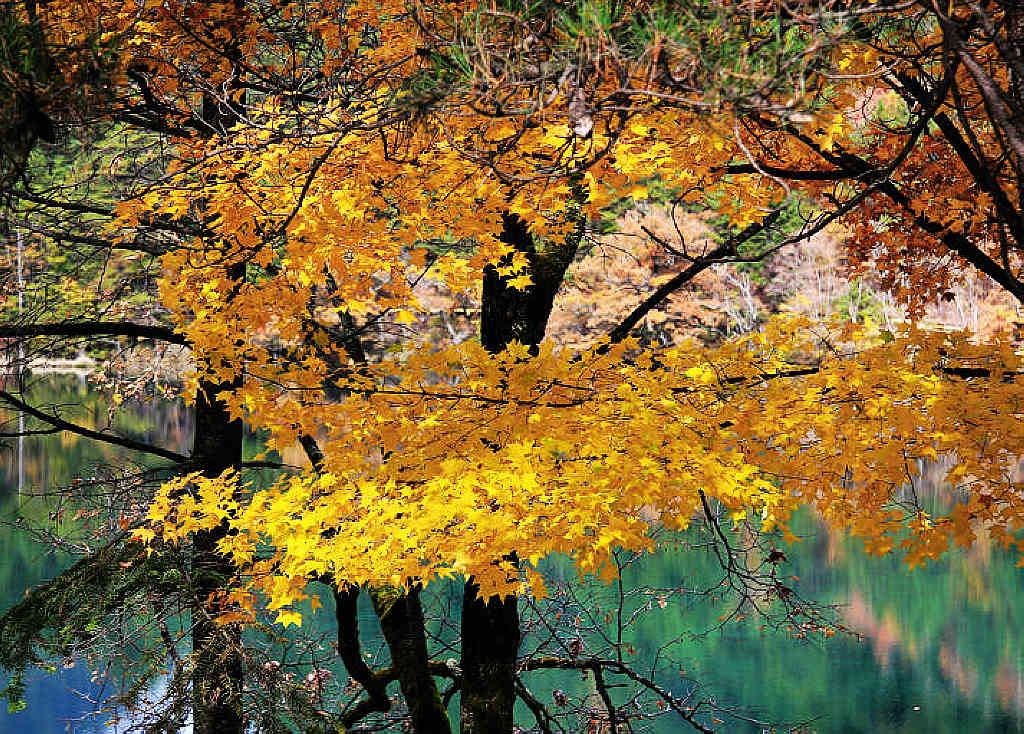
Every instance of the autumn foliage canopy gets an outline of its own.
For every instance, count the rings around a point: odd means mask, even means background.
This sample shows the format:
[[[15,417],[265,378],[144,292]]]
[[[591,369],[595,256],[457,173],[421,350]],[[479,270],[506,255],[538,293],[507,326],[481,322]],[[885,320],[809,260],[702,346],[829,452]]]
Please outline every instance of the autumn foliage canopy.
[[[163,485],[135,536],[153,549],[225,525],[220,547],[238,570],[224,621],[243,620],[264,601],[283,623],[296,623],[311,580],[405,588],[452,576],[472,577],[486,594],[544,594],[536,563],[555,552],[569,555],[581,572],[610,577],[612,549],[651,549],[651,525],[683,529],[711,503],[723,505],[733,520],[787,536],[794,511],[811,506],[832,526],[861,538],[870,553],[901,552],[915,566],[984,534],[1023,553],[1024,506],[1017,464],[1024,451],[1024,364],[1013,337],[930,330],[921,314],[971,269],[1022,302],[1024,118],[1021,12],[997,3],[553,2],[430,3],[399,0],[305,2],[56,0],[36,8],[47,42],[48,78],[22,96],[57,120],[79,114],[57,103],[61,88],[87,89],[93,113],[165,141],[162,168],[125,195],[102,226],[114,243],[149,242],[162,253],[161,299],[196,360],[185,393],[194,397],[201,382],[220,385],[218,398],[281,453],[300,441],[310,461],[264,488],[237,473],[184,475]],[[848,267],[873,274],[899,297],[908,318],[892,328],[779,316],[753,332],[722,340],[657,344],[638,329],[683,286],[714,265],[757,261],[829,227],[844,229]],[[715,209],[731,233],[710,244],[655,238],[677,265],[673,275],[637,299],[622,295],[620,323],[577,350],[544,335],[548,315],[609,210],[659,196],[677,210]],[[933,507],[912,492],[924,460],[947,461],[950,501]],[[430,325],[447,308],[480,319],[481,338],[457,341]],[[802,201],[800,225],[783,229],[779,212]]]

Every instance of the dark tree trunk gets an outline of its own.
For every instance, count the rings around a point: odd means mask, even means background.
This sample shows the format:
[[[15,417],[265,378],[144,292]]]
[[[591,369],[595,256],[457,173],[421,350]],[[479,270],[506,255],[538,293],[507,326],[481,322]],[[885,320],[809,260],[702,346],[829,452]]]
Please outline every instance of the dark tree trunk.
[[[429,661],[425,633],[425,622],[418,589],[414,588],[403,594],[394,588],[376,588],[370,592],[398,677],[399,684],[408,708],[413,731],[419,734],[449,734],[451,727],[447,712],[428,666]]]
[[[213,620],[223,610],[208,598],[223,588],[234,572],[233,563],[216,551],[216,543],[228,533],[226,524],[213,530],[196,533],[193,545],[192,570],[194,589],[192,639],[195,662],[193,681],[194,734],[244,734],[242,707],[243,666],[241,652],[241,632],[237,625],[218,626]],[[230,420],[224,407],[214,399],[215,392],[228,386],[202,383],[196,402],[193,458],[201,467],[206,476],[214,477],[231,467],[241,464],[243,429],[241,421]]]
[[[515,596],[493,596],[485,600],[478,595],[478,587],[471,578],[465,585],[462,615],[462,654],[461,731],[465,734],[511,734],[514,727],[515,677],[520,635],[517,600]],[[543,338],[555,295],[574,256],[582,234],[582,223],[562,246],[552,246],[539,253],[525,223],[517,215],[505,214],[500,239],[528,256],[533,284],[524,290],[510,288],[494,266],[488,266],[484,272],[480,330],[482,346],[492,353],[502,352],[512,340],[525,344],[534,353]]]
[[[217,625],[214,620],[223,610],[213,598],[233,577],[235,569],[230,560],[217,552],[216,545],[230,531],[226,522],[214,530],[197,532],[193,543],[192,570],[193,580],[192,639],[195,664],[193,679],[193,734],[245,734],[245,725],[242,707],[244,671],[241,647],[241,628],[237,625]],[[219,384],[204,381],[200,383],[195,408],[195,428],[192,458],[207,477],[217,477],[230,467],[239,467],[242,461],[243,425],[240,420],[231,420],[224,405],[216,400],[216,394],[222,390],[242,387],[241,376],[229,383]],[[204,94],[200,114],[205,127],[199,132],[207,137],[225,134],[238,120],[236,110],[222,104],[210,94]],[[242,262],[228,267],[227,277],[238,283],[245,279],[246,265]],[[237,44],[230,40],[223,54],[234,61],[240,56]],[[244,8],[244,0],[226,0],[237,10]],[[232,75],[231,87],[238,87],[238,75]]]
[[[461,624],[462,638],[462,655],[461,730],[463,734],[508,734],[513,731],[514,687],[518,649],[521,640],[518,614],[517,598],[513,596],[500,597],[496,595],[485,601],[478,594],[478,586],[471,581],[465,584]]]
[[[423,611],[417,588],[404,593],[392,587],[382,587],[369,590],[407,707],[413,732],[417,734],[449,734],[451,730],[450,720],[434,679],[430,672]],[[332,580],[338,626],[339,653],[350,676],[362,685],[369,698],[349,717],[353,723],[365,711],[389,711],[391,706],[386,690],[386,684],[371,671],[362,658],[357,619],[358,588],[343,588]],[[357,365],[366,364],[366,355],[362,344],[354,332],[355,322],[347,315],[342,317],[340,328],[329,330],[332,341],[341,345],[350,359]],[[300,441],[315,471],[323,472],[323,455],[313,436],[301,436]],[[343,394],[329,382],[324,391],[330,400],[342,400]],[[332,357],[329,363],[332,370],[340,372],[345,368],[340,361]]]
[[[517,290],[509,287],[492,264],[485,268],[483,280],[480,330],[482,346],[492,353],[500,353],[512,340],[535,348],[542,341],[555,296],[565,271],[558,258],[547,257],[537,253],[532,237],[522,219],[515,215],[505,214],[503,218],[503,231],[498,239],[527,254],[534,284],[525,290]]]
[[[386,681],[379,679],[367,664],[363,656],[359,635],[358,620],[358,605],[359,587],[340,588],[332,582],[337,628],[338,651],[349,676],[363,687],[369,698],[350,714],[344,725],[349,726],[360,719],[364,712],[375,711],[386,712],[392,707],[386,691]]]

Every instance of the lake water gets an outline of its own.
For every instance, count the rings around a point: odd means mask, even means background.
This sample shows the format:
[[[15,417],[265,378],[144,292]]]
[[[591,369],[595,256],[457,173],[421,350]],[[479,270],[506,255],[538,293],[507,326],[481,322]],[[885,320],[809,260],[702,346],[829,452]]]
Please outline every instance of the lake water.
[[[863,637],[840,636],[805,643],[779,633],[759,631],[756,622],[732,626],[694,640],[685,633],[710,628],[726,608],[712,602],[671,603],[648,612],[636,635],[637,660],[642,660],[664,640],[684,636],[675,654],[685,664],[687,676],[701,681],[721,704],[742,704],[747,713],[770,721],[812,721],[810,732],[1018,732],[1024,730],[1024,649],[1019,632],[1024,614],[1024,570],[1014,568],[1017,559],[985,546],[951,554],[941,563],[910,572],[896,558],[870,559],[859,552],[855,544],[822,531],[810,517],[804,519],[809,538],[790,550],[786,573],[798,576],[801,593],[820,602],[844,604],[844,621]],[[96,466],[124,461],[124,453],[64,434],[24,439],[20,472],[16,441],[0,447],[0,518],[9,522],[21,513],[36,523],[47,518],[47,506],[29,494],[67,484],[75,477],[92,475]],[[91,708],[80,692],[94,691],[82,664],[52,674],[34,674],[28,687],[28,710],[12,715],[0,707],[0,734],[45,734],[69,731],[109,734],[113,730],[100,721],[80,718]],[[23,597],[26,589],[58,574],[70,561],[34,544],[22,529],[0,524],[0,612]],[[187,449],[190,433],[188,412],[173,402],[125,406],[114,423],[119,432],[179,450]],[[710,572],[709,559],[682,552],[649,557],[636,572],[652,584],[664,586],[694,585]],[[38,401],[83,404],[92,421],[105,422],[109,403],[78,377],[50,377],[36,389]],[[531,678],[533,692],[546,701],[555,687],[584,695],[578,674],[549,679]],[[760,727],[730,720],[722,731],[761,731]],[[313,623],[330,627],[330,609],[325,609]],[[688,731],[684,724],[664,723],[658,731]]]

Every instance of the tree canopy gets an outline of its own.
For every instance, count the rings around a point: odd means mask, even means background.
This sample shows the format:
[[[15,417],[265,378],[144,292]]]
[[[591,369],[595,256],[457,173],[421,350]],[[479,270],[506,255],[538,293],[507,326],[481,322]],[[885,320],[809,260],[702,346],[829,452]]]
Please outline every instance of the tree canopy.
[[[974,269],[1023,304],[1024,12],[1011,3],[781,2],[314,2],[56,1],[25,4],[18,19],[46,61],[7,82],[25,113],[10,125],[45,142],[50,127],[130,132],[153,153],[114,200],[96,206],[87,190],[36,191],[18,181],[27,160],[18,154],[2,191],[16,206],[40,206],[59,228],[160,256],[159,298],[177,337],[190,346],[195,365],[184,390],[191,399],[215,395],[233,418],[266,432],[271,451],[302,443],[309,463],[264,488],[243,480],[235,460],[165,482],[134,534],[150,551],[210,532],[234,571],[219,621],[244,622],[265,604],[283,625],[297,624],[314,582],[412,592],[437,579],[468,579],[469,600],[544,594],[537,563],[555,552],[569,556],[581,572],[614,578],[614,550],[652,550],[651,527],[682,529],[716,503],[734,520],[792,540],[789,523],[796,509],[809,506],[877,554],[900,550],[916,566],[984,533],[1024,554],[1018,463],[1024,450],[1022,357],[1013,336],[929,330],[923,309]],[[890,286],[908,315],[897,325],[823,323],[782,315],[756,331],[718,342],[653,343],[638,328],[687,284],[714,266],[757,262],[835,225],[847,229],[845,259]],[[553,306],[609,210],[665,191],[673,211],[708,207],[724,218],[726,235],[708,244],[647,233],[680,267],[644,298],[623,304],[615,326],[577,350],[544,337]],[[950,503],[932,507],[912,491],[924,460],[949,459]],[[429,323],[438,310],[476,312],[479,339],[444,339]],[[86,107],[58,104],[58,91],[69,87],[88,98]],[[784,228],[781,216],[796,207],[798,223]]]

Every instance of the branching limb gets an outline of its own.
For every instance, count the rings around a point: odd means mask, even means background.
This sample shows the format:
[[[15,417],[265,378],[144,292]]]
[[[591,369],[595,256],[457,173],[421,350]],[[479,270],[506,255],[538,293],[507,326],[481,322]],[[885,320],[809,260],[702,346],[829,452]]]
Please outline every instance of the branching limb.
[[[185,346],[187,342],[184,336],[167,327],[157,325],[137,324],[126,322],[111,322],[97,321],[91,322],[41,323],[6,326],[0,326],[0,338],[73,337],[118,336],[157,340]]]
[[[0,389],[0,400],[6,403],[12,407],[45,423],[60,431],[67,431],[88,438],[135,451],[155,455],[179,463],[188,463],[188,457],[173,451],[130,439],[94,430],[65,420],[53,415],[49,415],[26,403],[7,391]]]
[[[553,734],[554,730],[552,726],[557,727],[559,731],[564,732],[564,729],[558,721],[552,717],[542,702],[535,697],[527,688],[523,682],[520,676],[516,675],[515,681],[516,693],[529,709],[534,716],[538,726],[544,734]]]
[[[636,672],[629,666],[614,659],[594,658],[556,658],[546,657],[524,661],[521,667],[521,671],[551,669],[588,670],[592,672],[603,670],[622,675],[655,694],[667,706],[695,729],[704,734],[713,734],[714,730],[708,728],[696,719],[695,714],[702,704],[698,703],[689,710],[683,706],[684,701],[678,698],[651,679]]]
[[[705,255],[694,260],[690,266],[665,283],[634,309],[631,313],[609,332],[608,337],[613,344],[624,340],[636,325],[651,311],[658,306],[671,294],[694,279],[698,275],[726,257],[734,254],[739,245],[772,226],[781,214],[781,210],[776,210],[759,222],[752,224]]]

